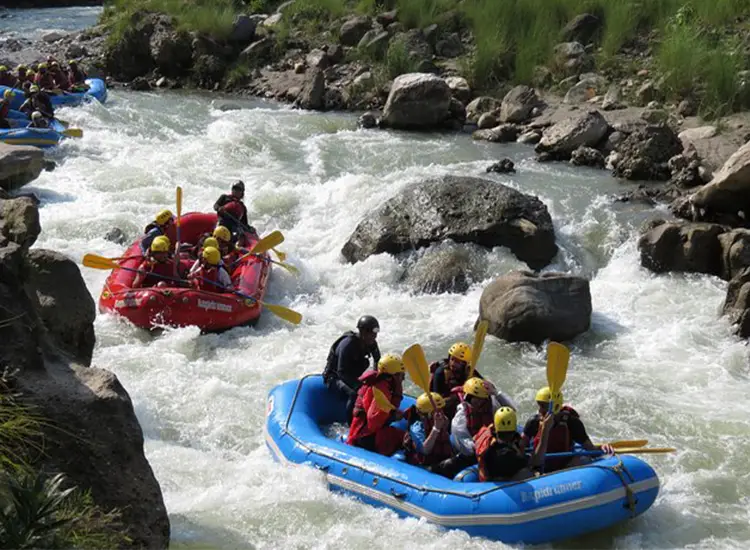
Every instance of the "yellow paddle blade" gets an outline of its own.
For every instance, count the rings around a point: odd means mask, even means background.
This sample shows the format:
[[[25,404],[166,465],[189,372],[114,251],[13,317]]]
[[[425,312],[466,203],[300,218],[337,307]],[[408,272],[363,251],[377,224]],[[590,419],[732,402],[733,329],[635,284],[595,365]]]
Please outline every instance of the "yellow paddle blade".
[[[69,128],[70,124],[70,122],[65,121],[61,119],[57,118],[56,120],[62,125],[66,128]]]
[[[395,409],[394,405],[389,401],[383,392],[376,387],[373,386],[372,388],[375,401],[378,407],[384,412],[390,412]]]
[[[566,378],[570,353],[567,347],[557,342],[549,342],[547,350],[547,379],[550,390],[553,394],[561,390]]]
[[[627,448],[639,448],[643,447],[648,444],[648,440],[644,439],[640,440],[625,440],[610,442],[609,445],[616,449]]]
[[[176,191],[176,201],[177,221],[177,225],[179,225],[180,221],[181,214],[182,208],[182,188],[179,186],[177,186]]]
[[[276,255],[280,262],[285,262],[286,258],[287,258],[287,254],[281,251],[279,251],[274,248],[272,250]]]
[[[642,448],[639,447],[635,448],[625,448],[617,449],[616,452],[618,454],[646,454],[669,453],[676,452],[677,448]]]
[[[262,301],[261,305],[279,317],[291,323],[296,325],[300,323],[302,319],[302,315],[298,312],[286,307],[278,305],[263,303]]]
[[[282,233],[278,230],[272,232],[268,235],[257,242],[250,251],[249,253],[253,253],[260,254],[265,252],[280,244],[284,241],[284,237]]]
[[[83,130],[78,128],[68,128],[70,129],[66,129],[61,133],[67,137],[80,138],[84,137],[83,136]]]
[[[119,265],[112,259],[97,255],[93,254],[86,254],[83,259],[83,265],[90,268],[107,270],[119,267]]]
[[[429,391],[429,367],[422,348],[419,344],[414,344],[405,351],[402,358],[406,369],[410,377],[415,384],[427,394]]]
[[[285,269],[291,273],[297,277],[300,273],[299,269],[292,265],[281,262],[273,262]]]
[[[473,344],[469,374],[468,378],[472,377],[482,351],[486,334],[488,329],[489,323],[487,320],[482,320],[477,327]]]

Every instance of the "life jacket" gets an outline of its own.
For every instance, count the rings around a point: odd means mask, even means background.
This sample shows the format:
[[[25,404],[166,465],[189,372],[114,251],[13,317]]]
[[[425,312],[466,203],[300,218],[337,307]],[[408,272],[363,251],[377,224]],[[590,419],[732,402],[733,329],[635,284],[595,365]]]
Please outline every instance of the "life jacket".
[[[225,211],[236,219],[241,221],[246,211],[244,204],[237,198],[231,197],[230,199],[223,207]]]
[[[155,222],[151,222],[146,226],[144,230],[144,234],[148,234],[152,229],[159,229],[159,230],[163,236],[164,235],[164,231],[163,227],[159,225]]]
[[[490,405],[486,411],[478,411],[467,402],[463,393],[459,388],[454,388],[455,392],[453,393],[457,393],[461,402],[465,404],[467,412],[467,427],[472,437],[480,431],[483,427],[493,424],[494,416],[492,403],[490,397]]]
[[[388,374],[382,374],[373,369],[367,369],[358,379],[363,385],[359,388],[353,411],[353,417],[359,417],[366,416],[366,409],[364,401],[364,397],[367,392],[372,390],[370,388],[383,380],[389,381],[389,391],[391,395],[391,403],[397,408],[399,407],[403,396],[403,386],[396,383],[395,377]]]
[[[511,448],[514,452],[519,452],[522,441],[520,434],[514,433],[513,441],[509,442],[497,439],[492,425],[486,425],[474,436],[475,446],[475,452],[478,462],[479,480],[483,482],[489,479],[486,460],[487,454],[493,446],[497,445]]]
[[[201,265],[191,278],[193,278],[198,289],[210,292],[223,292],[223,288],[219,283],[219,267],[209,266]],[[211,281],[218,284],[212,284],[208,281]]]
[[[431,452],[428,456],[418,452],[411,438],[408,431],[405,437],[405,444],[407,459],[408,463],[428,466],[438,463],[453,456],[453,449],[450,442],[450,430],[447,428],[439,432],[438,438],[433,447]],[[434,425],[434,420],[430,417],[421,420],[424,426],[426,437],[430,434]]]
[[[65,91],[69,90],[70,86],[69,80],[66,74],[62,70],[58,70],[53,76],[56,86],[60,89]]]
[[[13,88],[16,84],[16,79],[11,73],[7,73],[4,77],[0,77],[0,85],[9,87]]]
[[[85,74],[79,69],[74,69],[70,68],[68,72],[70,86],[74,86],[84,82],[86,78]]]
[[[344,339],[351,336],[356,336],[355,332],[351,331],[347,331],[337,339],[330,347],[323,373],[323,377],[326,384],[334,377],[336,373],[338,357],[336,353],[337,348]]]
[[[146,259],[138,269],[149,272],[142,284],[143,287],[153,286],[159,282],[168,280],[162,277],[174,278],[174,262],[170,259],[165,262],[157,262],[151,259]]]
[[[8,116],[10,109],[10,102],[4,99],[0,100],[0,119],[6,119]]]
[[[555,424],[551,429],[549,434],[546,453],[567,452],[571,451],[573,447],[573,443],[568,426],[568,422],[570,418],[579,418],[578,414],[571,406],[564,405],[555,420]],[[539,430],[533,439],[533,444],[535,449],[540,443],[541,439],[541,431]],[[548,459],[551,461],[555,459]]]
[[[55,82],[53,76],[48,72],[43,75],[39,72],[35,77],[35,82],[40,88],[45,89],[55,89]]]

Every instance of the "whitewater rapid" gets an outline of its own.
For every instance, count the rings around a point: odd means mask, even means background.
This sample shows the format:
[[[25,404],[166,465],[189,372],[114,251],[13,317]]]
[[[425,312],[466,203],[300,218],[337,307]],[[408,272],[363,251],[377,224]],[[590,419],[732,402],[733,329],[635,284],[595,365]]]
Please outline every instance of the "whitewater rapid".
[[[196,328],[177,329],[153,336],[108,315],[97,315],[94,365],[114,370],[130,394],[146,437],[145,451],[165,495],[175,548],[505,548],[501,544],[468,537],[329,493],[321,474],[311,469],[283,467],[272,461],[262,436],[267,391],[282,381],[321,371],[331,342],[366,312],[380,319],[382,352],[401,351],[414,342],[423,343],[429,359],[441,358],[456,339],[470,341],[482,288],[494,277],[525,265],[501,248],[478,254],[486,274],[465,294],[413,295],[400,281],[404,269],[399,259],[382,254],[351,266],[342,260],[340,249],[361,218],[410,182],[431,174],[484,175],[486,165],[506,155],[516,163],[517,175],[492,177],[523,192],[537,195],[549,206],[561,251],[549,270],[561,270],[590,277],[594,311],[591,330],[574,341],[565,394],[581,413],[594,441],[648,437],[651,445],[677,447],[675,455],[647,455],[662,480],[661,494],[648,513],[611,531],[555,545],[561,548],[746,548],[750,542],[750,418],[747,350],[719,313],[727,283],[702,275],[654,275],[639,267],[636,230],[645,219],[669,213],[610,201],[624,186],[603,172],[535,162],[530,147],[474,142],[465,135],[421,135],[357,129],[355,116],[301,112],[263,102],[230,100],[242,110],[219,110],[228,101],[209,94],[133,93],[113,89],[106,104],[62,109],[58,116],[85,130],[83,140],[68,140],[53,156],[60,165],[23,189],[40,195],[42,232],[36,246],[60,250],[79,263],[86,252],[116,257],[125,249],[102,238],[114,226],[134,238],[157,211],[174,205],[175,186],[183,186],[185,211],[206,210],[237,179],[245,180],[249,219],[262,235],[279,228],[287,239],[280,248],[302,272],[298,279],[277,268],[272,274],[267,300],[300,310],[305,320],[296,328],[266,313],[256,328],[238,328],[220,335],[200,335]],[[510,344],[488,337],[479,368],[520,404],[523,418],[534,412],[533,393],[545,382],[544,353],[528,345]],[[98,299],[107,272],[81,268],[91,294]]]

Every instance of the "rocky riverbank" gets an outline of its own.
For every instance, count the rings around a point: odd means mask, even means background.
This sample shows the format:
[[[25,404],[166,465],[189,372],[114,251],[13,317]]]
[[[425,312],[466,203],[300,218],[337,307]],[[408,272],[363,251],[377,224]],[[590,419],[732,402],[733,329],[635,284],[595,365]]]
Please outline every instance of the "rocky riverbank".
[[[16,399],[44,419],[40,426],[43,452],[36,457],[34,467],[45,471],[64,474],[68,484],[90,491],[94,503],[103,511],[118,510],[121,523],[119,539],[127,539],[132,547],[165,548],[169,545],[170,526],[160,487],[143,452],[143,435],[128,394],[113,373],[90,365],[96,337],[94,333],[95,304],[74,261],[54,251],[32,248],[41,230],[37,202],[28,196],[11,199],[0,199],[0,301],[2,312],[0,327],[0,367],[12,382]],[[37,171],[37,159],[28,159],[29,170]]]

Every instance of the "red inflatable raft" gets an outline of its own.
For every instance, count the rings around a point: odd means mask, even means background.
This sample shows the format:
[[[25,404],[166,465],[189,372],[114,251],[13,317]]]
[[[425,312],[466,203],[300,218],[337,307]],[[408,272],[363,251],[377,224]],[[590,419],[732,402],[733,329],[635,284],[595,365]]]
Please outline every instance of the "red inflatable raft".
[[[125,253],[120,265],[126,269],[113,269],[106,281],[99,302],[99,311],[117,313],[141,328],[196,326],[207,332],[218,331],[241,325],[252,325],[260,318],[261,306],[256,302],[229,292],[209,292],[177,286],[153,287],[133,289],[132,284],[137,274],[129,270],[137,269],[143,259],[140,250],[140,237]],[[262,302],[265,293],[271,265],[266,254],[257,256],[249,256],[237,264],[230,274],[233,282],[233,289]],[[197,213],[184,214],[181,219],[181,243],[197,243],[201,235],[213,231],[218,218],[215,214]],[[183,253],[181,264],[183,271],[187,271],[194,261]],[[251,248],[258,238],[246,232],[245,247]],[[176,241],[176,229],[172,225],[167,233],[171,243]]]

